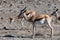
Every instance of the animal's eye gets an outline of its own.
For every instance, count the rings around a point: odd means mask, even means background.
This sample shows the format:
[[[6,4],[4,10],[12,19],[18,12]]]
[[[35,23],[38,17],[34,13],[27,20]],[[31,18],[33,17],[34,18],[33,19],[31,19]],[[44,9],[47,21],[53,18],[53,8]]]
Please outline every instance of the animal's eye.
[[[30,13],[26,14],[26,15],[30,15],[28,14]]]

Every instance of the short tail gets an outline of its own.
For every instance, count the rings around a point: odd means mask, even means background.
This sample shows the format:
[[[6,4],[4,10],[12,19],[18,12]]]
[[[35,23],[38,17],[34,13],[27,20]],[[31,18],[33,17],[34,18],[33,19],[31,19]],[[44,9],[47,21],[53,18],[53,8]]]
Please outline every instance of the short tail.
[[[56,12],[60,9],[57,9],[54,11],[53,12],[51,15],[56,15]]]

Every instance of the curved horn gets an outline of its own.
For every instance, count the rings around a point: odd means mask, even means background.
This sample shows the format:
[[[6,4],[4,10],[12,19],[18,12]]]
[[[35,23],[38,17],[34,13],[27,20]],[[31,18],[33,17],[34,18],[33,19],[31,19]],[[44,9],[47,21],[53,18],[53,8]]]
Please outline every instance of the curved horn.
[[[21,10],[21,12],[22,12],[26,10],[26,6],[25,5],[24,9]]]
[[[18,16],[19,17],[21,17],[23,13],[24,11],[25,13],[26,7],[25,5],[24,9],[21,10]]]

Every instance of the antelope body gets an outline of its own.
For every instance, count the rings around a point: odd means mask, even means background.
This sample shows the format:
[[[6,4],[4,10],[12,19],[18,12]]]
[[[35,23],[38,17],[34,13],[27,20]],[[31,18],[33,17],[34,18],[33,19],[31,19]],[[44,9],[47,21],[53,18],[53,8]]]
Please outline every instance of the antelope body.
[[[35,28],[34,24],[36,21],[40,21],[42,24],[46,21],[51,29],[51,40],[52,40],[53,32],[53,27],[51,26],[52,16],[55,15],[58,10],[57,8],[51,15],[46,14],[42,14],[36,15],[35,11],[31,10],[33,9],[27,10],[25,9],[23,13],[21,13],[20,17],[23,16],[26,20],[32,22],[33,24],[33,31],[34,29],[33,34],[33,39],[35,36]],[[22,14],[23,14],[24,15],[22,15]]]
[[[51,29],[51,40],[52,40],[53,32],[53,27],[51,25],[52,17],[55,13],[56,15],[56,12],[59,10],[57,9],[50,15],[46,14],[42,14],[36,15],[36,12],[34,10],[30,9],[31,10],[26,10],[26,6],[20,13],[17,17],[24,18],[28,21],[33,23],[33,39],[35,36],[35,28],[34,24],[36,21],[40,21],[43,25],[45,21],[46,21]]]

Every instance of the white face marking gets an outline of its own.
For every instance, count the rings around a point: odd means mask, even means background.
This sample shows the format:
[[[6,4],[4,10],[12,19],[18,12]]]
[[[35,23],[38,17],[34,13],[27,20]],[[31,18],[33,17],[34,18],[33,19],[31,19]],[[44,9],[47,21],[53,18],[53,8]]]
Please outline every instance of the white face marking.
[[[13,18],[12,22],[16,21],[14,20]]]
[[[29,13],[28,17],[32,16],[30,15]]]
[[[44,24],[45,20],[46,19],[41,19],[40,22],[42,24]]]

